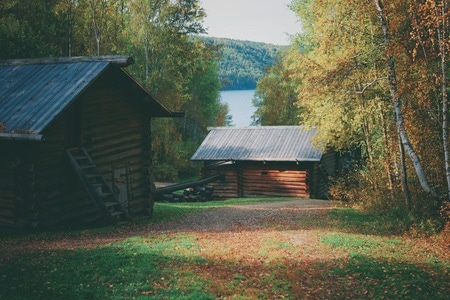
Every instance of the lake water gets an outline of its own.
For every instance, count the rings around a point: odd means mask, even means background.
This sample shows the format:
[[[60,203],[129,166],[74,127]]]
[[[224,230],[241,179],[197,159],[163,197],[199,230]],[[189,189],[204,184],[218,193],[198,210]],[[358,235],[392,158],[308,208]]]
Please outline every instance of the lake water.
[[[229,107],[229,113],[232,117],[232,125],[237,126],[247,126],[251,125],[252,121],[252,116],[256,110],[252,103],[252,99],[254,95],[255,90],[232,90],[230,91],[221,91],[220,93],[222,102],[227,103]]]

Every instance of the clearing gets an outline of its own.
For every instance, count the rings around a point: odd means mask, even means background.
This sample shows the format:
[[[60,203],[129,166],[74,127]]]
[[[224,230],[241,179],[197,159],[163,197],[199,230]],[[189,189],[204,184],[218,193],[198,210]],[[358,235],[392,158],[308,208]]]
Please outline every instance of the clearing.
[[[447,299],[449,291],[449,245],[439,236],[418,238],[395,234],[395,228],[378,217],[347,208],[337,208],[331,201],[313,200],[278,201],[213,206],[205,209],[198,204],[156,204],[157,212],[172,211],[176,214],[195,207],[194,211],[169,221],[127,224],[111,228],[8,236],[2,237],[0,247],[0,299],[25,299],[32,294],[34,299],[131,299],[367,299]]]

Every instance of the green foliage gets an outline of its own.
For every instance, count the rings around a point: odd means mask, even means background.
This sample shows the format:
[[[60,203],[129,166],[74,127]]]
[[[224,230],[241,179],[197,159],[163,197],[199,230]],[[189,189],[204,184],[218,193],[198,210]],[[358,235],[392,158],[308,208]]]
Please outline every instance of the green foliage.
[[[252,90],[256,88],[256,83],[263,75],[266,68],[272,66],[278,53],[284,50],[287,47],[275,45],[255,42],[218,38],[202,38],[203,42],[208,45],[212,45],[219,48],[221,56],[219,60],[219,75],[222,85],[222,90]]]
[[[48,56],[54,54],[57,48],[58,43],[61,42],[60,37],[60,29],[57,25],[59,20],[52,12],[52,7],[56,4],[48,0],[39,2],[19,1],[6,0],[0,3],[0,44],[2,45],[0,51],[0,59],[24,57],[31,57]]]
[[[362,156],[354,170],[334,182],[331,192],[335,199],[362,206],[375,211],[385,211],[392,207],[409,211],[413,217],[404,217],[405,227],[410,228],[410,219],[415,219],[413,223],[434,224],[442,201],[425,195],[418,187],[415,169],[418,160],[406,162],[404,177],[400,155],[398,133],[388,78],[387,55],[394,60],[397,79],[395,83],[401,98],[401,112],[409,139],[435,189],[444,191],[446,186],[442,134],[442,110],[441,83],[445,85],[441,71],[442,46],[447,47],[446,39],[438,35],[448,31],[448,8],[439,2],[425,1],[419,5],[413,1],[395,1],[386,6],[384,11],[391,40],[387,46],[383,44],[383,29],[378,18],[373,1],[336,1],[294,0],[290,6],[302,22],[302,33],[298,34],[288,51],[284,52],[266,72],[258,84],[257,97],[254,101],[261,124],[280,125],[298,122],[318,128],[319,134],[315,142],[325,142],[330,148],[342,152],[361,150]],[[405,204],[405,190],[411,194],[411,203]],[[407,178],[408,188],[402,185],[402,178]],[[441,226],[422,226],[437,228]]]
[[[252,230],[237,230],[221,232],[193,232],[191,228],[186,231],[171,230],[160,232],[151,228],[152,224],[131,224],[111,227],[109,231],[87,230],[80,232],[36,233],[25,236],[2,237],[2,244],[21,245],[24,239],[35,242],[26,245],[26,249],[2,251],[0,274],[0,298],[11,299],[29,299],[31,294],[34,299],[216,299],[220,298],[245,299],[367,299],[448,299],[449,261],[445,246],[433,243],[434,239],[412,239],[405,236],[392,236],[395,231],[387,232],[380,228],[387,219],[380,215],[369,214],[355,209],[339,208],[323,214],[300,213],[297,220],[288,226],[286,222],[296,215],[298,209],[277,218],[270,214],[271,228]],[[209,208],[200,206],[210,203],[161,203],[154,206],[161,218],[153,222],[165,222],[203,211]],[[254,199],[234,199],[230,201],[217,201],[213,207],[249,203]],[[73,247],[69,240],[78,241],[79,246]],[[259,201],[280,201],[276,198],[256,200]],[[315,227],[309,226],[314,221]]]
[[[158,164],[153,167],[153,173],[157,175],[157,179],[161,181],[173,181],[173,180],[178,178],[178,172],[172,164],[162,163]]]
[[[132,55],[136,63],[128,68],[131,74],[141,82],[160,102],[173,111],[185,111],[186,118],[179,120],[155,120],[152,129],[156,167],[158,179],[175,179],[180,176],[191,175],[198,172],[198,168],[188,162],[190,157],[206,134],[207,127],[225,125],[228,109],[225,105],[221,104],[219,94],[220,85],[217,60],[219,54],[215,48],[204,44],[196,36],[204,32],[203,21],[205,14],[198,0],[168,1],[142,0],[84,0],[80,1],[70,0],[54,1],[48,0],[29,3],[28,1],[5,0],[0,3],[0,59],[51,56],[70,56],[122,54]]]
[[[387,189],[386,184],[387,179],[384,172],[376,169],[351,172],[335,180],[330,190],[331,197],[347,206],[356,206],[371,212],[382,220],[382,224],[375,224],[381,229],[395,233],[408,232],[415,235],[428,235],[433,234],[439,231],[443,228],[443,221],[439,215],[440,201],[431,198],[419,190],[412,190],[412,205],[407,209],[404,197],[400,191],[391,191]],[[414,186],[419,187],[418,182]],[[368,228],[373,227],[367,224]],[[370,220],[370,216],[366,216]]]
[[[253,100],[253,105],[258,108],[255,113],[256,124],[265,125],[295,125],[301,123],[302,117],[302,109],[296,104],[297,100],[297,91],[299,83],[292,79],[293,71],[290,67],[291,62],[289,52],[283,52],[278,54],[275,63],[272,67],[266,69],[264,76],[258,81],[255,96]]]

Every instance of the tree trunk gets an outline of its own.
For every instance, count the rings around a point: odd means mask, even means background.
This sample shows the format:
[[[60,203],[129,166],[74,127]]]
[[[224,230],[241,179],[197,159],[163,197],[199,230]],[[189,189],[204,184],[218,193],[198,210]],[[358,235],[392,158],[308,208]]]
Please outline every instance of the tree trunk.
[[[400,134],[398,134],[399,147],[400,157],[401,172],[402,180],[401,179],[402,185],[402,189],[404,194],[405,200],[405,206],[407,210],[410,210],[411,206],[411,197],[408,184],[408,179],[406,166],[405,157],[405,152],[403,144],[402,145]]]
[[[402,105],[398,95],[396,78],[395,65],[394,59],[390,54],[386,54],[389,76],[388,74],[389,85],[392,101],[394,106],[394,110],[397,128],[400,136],[400,141],[405,150],[412,162],[417,176],[423,190],[431,195],[436,196],[435,191],[430,187],[420,160],[410,142],[408,136],[404,127],[404,123],[402,111]],[[379,19],[382,27],[384,38],[385,47],[389,47],[390,38],[387,21],[384,15],[383,8],[379,0],[373,0],[377,9]]]
[[[385,160],[385,167],[388,178],[389,183],[389,187],[391,191],[391,195],[392,201],[395,197],[394,192],[394,179],[393,179],[391,163],[392,161],[391,150],[389,145],[388,134],[387,124],[386,124],[383,112],[382,106],[381,105],[379,106],[380,112],[380,116],[382,128],[383,136],[384,143],[386,151],[384,154]]]
[[[449,155],[448,142],[448,132],[447,134],[448,126],[448,107],[446,75],[446,60],[447,48],[445,39],[446,31],[446,16],[445,12],[446,8],[446,1],[443,1],[441,9],[441,12],[439,12],[437,7],[435,8],[436,12],[436,17],[441,17],[441,21],[442,31],[437,25],[437,33],[438,37],[441,60],[441,86],[442,108],[442,138],[444,154],[445,167],[445,171],[447,183],[447,196],[450,200],[450,159]]]

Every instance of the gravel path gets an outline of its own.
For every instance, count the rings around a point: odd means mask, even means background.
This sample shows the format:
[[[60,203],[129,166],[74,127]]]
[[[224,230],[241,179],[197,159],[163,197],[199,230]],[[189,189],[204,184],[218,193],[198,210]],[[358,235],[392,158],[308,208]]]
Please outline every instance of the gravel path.
[[[280,222],[289,222],[294,221],[303,216],[309,216],[317,214],[321,214],[331,209],[334,205],[331,201],[319,200],[292,200],[285,201],[237,205],[213,209],[207,211],[170,222],[151,226],[157,230],[162,231],[182,231],[215,232],[239,230],[246,229],[251,230],[263,228],[268,220],[276,220]]]

